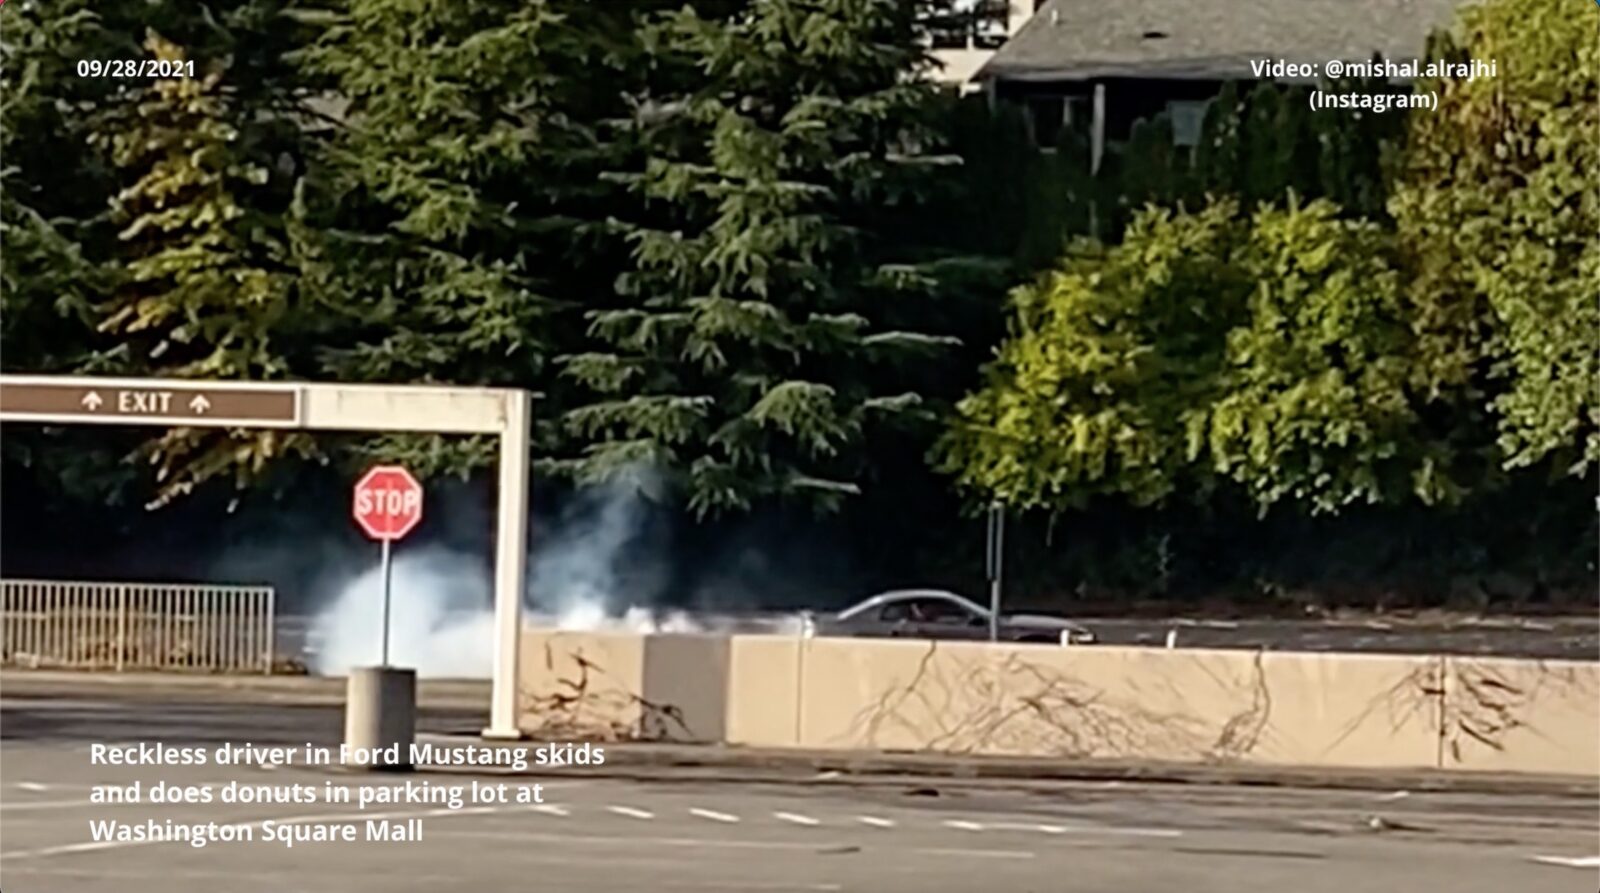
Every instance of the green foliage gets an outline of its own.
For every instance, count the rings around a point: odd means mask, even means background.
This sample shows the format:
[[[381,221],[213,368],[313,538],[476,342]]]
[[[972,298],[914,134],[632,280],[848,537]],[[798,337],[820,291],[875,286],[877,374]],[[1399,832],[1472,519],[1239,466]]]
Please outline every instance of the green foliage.
[[[919,195],[928,174],[947,161],[925,151],[933,136],[924,125],[932,88],[909,77],[926,63],[914,39],[912,5],[872,0],[757,0],[735,14],[717,18],[691,8],[651,21],[640,37],[659,76],[631,124],[616,139],[644,147],[649,155],[609,178],[627,186],[643,206],[613,223],[631,248],[631,262],[614,284],[627,306],[588,312],[594,349],[562,358],[565,374],[593,395],[565,417],[568,433],[586,445],[583,455],[544,466],[588,481],[613,477],[641,461],[658,464],[697,514],[742,510],[769,499],[791,500],[826,510],[859,489],[863,441],[876,424],[915,415],[921,402],[896,373],[953,340],[894,324],[918,317],[934,283],[926,270],[877,239],[873,222]]]
[[[78,78],[72,67],[76,59],[94,56],[110,39],[86,0],[67,0],[46,10],[33,3],[7,12],[5,40],[0,41],[0,65],[7,73],[6,89],[0,93],[0,221],[0,302],[0,349],[6,369],[42,371],[69,369],[82,361],[92,348],[84,333],[92,318],[92,307],[109,283],[110,273],[82,243],[91,236],[95,216],[104,212],[109,184],[80,148],[87,135],[87,119],[74,113],[79,106],[99,102],[95,80]]]
[[[298,56],[309,77],[325,79],[339,101],[326,104],[333,126],[298,205],[304,217],[302,286],[329,329],[315,362],[322,376],[358,381],[441,381],[541,388],[554,343],[569,339],[553,291],[582,298],[604,286],[589,264],[604,264],[606,252],[579,242],[579,214],[591,213],[606,193],[595,181],[602,155],[595,128],[621,105],[601,89],[612,73],[607,55],[627,28],[629,4],[511,1],[453,4],[413,0],[360,0],[339,4],[320,19],[322,34]],[[492,457],[491,445],[475,440],[396,436],[367,441],[358,453],[406,460],[422,473],[464,473]],[[550,413],[540,412],[538,430],[548,446]]]
[[[1449,58],[1497,59],[1499,78],[1444,79],[1419,86],[1438,95],[1438,111],[1413,114],[1402,178],[1391,206],[1402,241],[1417,270],[1411,294],[1414,315],[1428,342],[1428,363],[1420,368],[1427,386],[1467,385],[1487,394],[1497,417],[1500,450],[1508,467],[1525,467],[1548,461],[1570,473],[1584,473],[1600,460],[1600,361],[1595,332],[1600,331],[1600,239],[1600,151],[1591,113],[1600,101],[1594,73],[1600,65],[1592,18],[1550,2],[1491,1],[1465,12],[1459,53],[1444,42],[1435,49]]]
[[[1078,245],[1058,270],[1013,293],[1014,329],[988,373],[987,386],[961,403],[953,429],[940,446],[940,464],[965,487],[1019,508],[1049,508],[1082,505],[1093,495],[1121,495],[1140,505],[1161,501],[1181,485],[1204,489],[1208,475],[1183,459],[1188,414],[1216,400],[1227,334],[1243,321],[1249,284],[1228,259],[1241,230],[1232,205],[1220,203],[1192,216],[1151,209],[1132,222],[1121,245],[1107,248],[1087,243]]]
[[[1251,284],[1245,323],[1228,333],[1218,400],[1188,418],[1189,459],[1206,457],[1216,472],[1231,479],[1263,507],[1287,500],[1326,513],[1353,502],[1397,502],[1410,491],[1429,502],[1454,496],[1438,462],[1422,453],[1429,451],[1407,392],[1410,340],[1391,238],[1374,223],[1338,220],[1332,204],[1320,201],[1302,209],[1258,211],[1245,244],[1234,256],[1243,278]]]
[[[1096,176],[1084,130],[1033,147],[1019,110],[941,95],[912,76],[927,65],[919,30],[956,9],[949,0],[143,0],[6,3],[0,65],[0,360],[5,370],[449,382],[536,388],[541,469],[583,481],[634,474],[642,465],[666,470],[673,497],[699,513],[763,512],[773,503],[846,511],[829,528],[874,547],[859,556],[887,585],[930,574],[956,580],[982,560],[958,517],[957,495],[1051,510],[1050,517],[1017,519],[1018,549],[1039,593],[1211,592],[1392,585],[1437,597],[1447,575],[1509,568],[1540,583],[1592,590],[1593,497],[1571,478],[1599,459],[1597,212],[1593,22],[1548,1],[1491,0],[1428,52],[1499,62],[1496,78],[1421,85],[1439,94],[1439,111],[1309,110],[1304,87],[1227,85],[1206,113],[1199,146],[1175,148],[1165,115],[1108,148]],[[248,432],[166,433],[146,445],[166,499],[212,478],[260,490],[285,457],[401,460],[423,474],[470,473],[494,460],[489,438],[285,438]],[[17,500],[64,506],[63,517],[148,488],[127,460],[146,433],[23,428],[6,433],[8,513]],[[183,48],[201,77],[162,83],[77,76],[76,61],[144,56],[148,30]],[[1000,296],[1018,275],[1055,267],[1013,297],[1013,333],[980,389],[964,404],[935,455],[965,492],[933,480],[925,462],[930,426],[945,400],[980,386],[1006,322]],[[1379,92],[1379,84],[1324,84],[1321,89]]]
[[[1004,185],[973,193],[971,200],[981,220],[996,215],[988,208],[1001,202],[1012,222],[990,229],[992,239],[1005,239],[1025,268],[1038,271],[1054,261],[1069,238],[1083,235],[1115,242],[1134,215],[1146,205],[1198,207],[1209,197],[1235,196],[1248,205],[1281,201],[1291,192],[1308,201],[1327,197],[1348,216],[1381,219],[1385,213],[1387,169],[1403,135],[1404,114],[1355,113],[1338,109],[1309,110],[1308,87],[1265,82],[1244,87],[1228,82],[1208,104],[1196,145],[1191,148],[1174,145],[1172,120],[1165,112],[1134,122],[1127,139],[1107,144],[1098,172],[1091,175],[1086,129],[1065,127],[1053,152],[1004,152],[1013,140],[1007,117],[1018,113],[1004,105],[989,115],[988,137],[968,135],[977,129],[964,123],[959,144],[963,156],[981,162],[1006,154],[1006,170],[1031,186],[1027,201],[1011,200]],[[1320,84],[1319,90],[1379,92],[1389,88],[1376,82],[1344,81]]]
[[[119,287],[100,309],[105,316],[100,328],[117,336],[118,348],[132,367],[182,377],[271,378],[285,371],[270,345],[272,332],[282,324],[290,304],[291,281],[283,268],[283,252],[268,224],[237,197],[268,181],[268,169],[237,153],[238,134],[222,93],[223,71],[215,69],[194,77],[158,81],[135,102],[107,120],[107,129],[94,142],[105,145],[112,163],[132,173],[133,181],[114,198],[112,209],[125,250]],[[155,60],[184,62],[184,52],[156,35],[147,44]]]
[[[1262,208],[1249,217],[1225,200],[1192,215],[1152,209],[1136,217],[1119,246],[1085,246],[1039,283],[1015,292],[1016,327],[990,372],[988,385],[961,403],[958,420],[939,448],[940,461],[965,487],[1020,507],[1056,509],[1085,504],[1093,496],[1117,495],[1142,506],[1176,494],[1202,499],[1225,479],[1264,509],[1285,500],[1330,512],[1350,502],[1400,501],[1408,492],[1430,501],[1453,495],[1406,393],[1411,347],[1390,240],[1373,224],[1341,220],[1330,202]]]
[[[113,198],[112,209],[123,245],[118,286],[96,310],[103,316],[98,329],[115,336],[117,346],[101,362],[148,374],[192,378],[271,379],[289,372],[274,342],[292,337],[293,281],[286,252],[272,221],[240,198],[268,181],[268,170],[238,152],[239,135],[222,89],[223,70],[215,66],[196,75],[159,81],[105,118],[105,130],[92,141],[105,147],[113,164],[130,172],[133,181]],[[284,454],[308,454],[311,444],[304,435],[259,432],[173,429],[147,446],[166,500],[217,473],[232,472],[242,486]],[[182,49],[153,34],[146,47],[157,61],[184,62]]]

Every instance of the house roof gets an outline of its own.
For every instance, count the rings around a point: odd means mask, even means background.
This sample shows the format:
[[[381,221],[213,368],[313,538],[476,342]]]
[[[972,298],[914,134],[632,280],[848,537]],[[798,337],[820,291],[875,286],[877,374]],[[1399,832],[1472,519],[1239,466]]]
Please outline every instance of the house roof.
[[[1252,77],[1250,62],[1284,60],[1297,63],[1369,60],[1376,53],[1394,61],[1408,60],[1421,54],[1430,30],[1449,25],[1463,0],[1143,0],[1046,0],[1028,22],[996,52],[975,77],[1011,80],[1082,80],[1113,77],[1217,80]]]

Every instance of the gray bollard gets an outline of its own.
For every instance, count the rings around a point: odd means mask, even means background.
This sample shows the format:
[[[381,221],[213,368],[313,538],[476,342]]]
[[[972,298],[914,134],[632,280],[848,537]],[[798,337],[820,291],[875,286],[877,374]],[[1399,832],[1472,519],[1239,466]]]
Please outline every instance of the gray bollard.
[[[352,769],[408,771],[412,768],[410,751],[415,732],[415,670],[389,667],[364,667],[352,669],[348,678],[345,723],[346,765]]]

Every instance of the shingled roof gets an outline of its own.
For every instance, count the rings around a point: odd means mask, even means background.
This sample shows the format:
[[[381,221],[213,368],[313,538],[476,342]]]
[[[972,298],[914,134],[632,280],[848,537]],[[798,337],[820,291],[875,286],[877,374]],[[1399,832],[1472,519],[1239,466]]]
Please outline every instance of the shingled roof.
[[[1430,30],[1449,25],[1465,0],[1047,0],[1027,23],[989,60],[976,77],[1015,80],[1078,80],[1113,77],[1139,77],[1177,79],[1251,78],[1250,61],[1282,59],[1299,63],[1368,60],[1376,53],[1388,59],[1408,60],[1421,54]]]

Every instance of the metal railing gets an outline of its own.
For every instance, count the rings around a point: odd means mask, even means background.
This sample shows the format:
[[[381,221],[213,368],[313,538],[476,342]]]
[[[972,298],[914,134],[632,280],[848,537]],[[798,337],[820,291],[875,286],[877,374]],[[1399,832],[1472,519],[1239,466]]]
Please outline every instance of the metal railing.
[[[272,672],[274,667],[275,592],[271,587],[110,583],[31,580],[0,580],[0,664],[38,668],[134,670],[170,670],[217,673]]]

